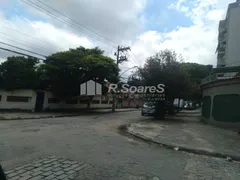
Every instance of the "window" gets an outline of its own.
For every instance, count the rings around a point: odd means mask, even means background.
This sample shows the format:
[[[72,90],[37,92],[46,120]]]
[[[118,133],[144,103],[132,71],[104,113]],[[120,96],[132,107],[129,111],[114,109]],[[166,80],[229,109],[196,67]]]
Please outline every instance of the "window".
[[[71,100],[66,100],[66,104],[78,104],[78,99],[69,99]]]
[[[88,104],[89,100],[80,100],[80,104]]]
[[[104,104],[108,104],[108,101],[106,100],[102,100],[101,103]]]
[[[92,100],[92,102],[90,103],[95,104],[99,104],[101,102],[98,100]]]
[[[207,119],[209,119],[211,112],[211,97],[209,96],[205,96],[204,98],[203,96],[203,101],[202,112],[202,116]]]
[[[114,101],[109,101],[109,104],[112,104],[113,102]]]
[[[29,102],[31,99],[31,97],[19,96],[7,96],[7,101],[10,102]]]
[[[236,94],[230,94],[226,95],[218,95],[214,97],[213,102],[213,109],[212,113],[213,117],[216,121],[225,122],[240,122],[240,113],[239,109],[240,95]]]
[[[48,103],[51,104],[55,104],[60,103],[60,100],[56,98],[48,98]]]

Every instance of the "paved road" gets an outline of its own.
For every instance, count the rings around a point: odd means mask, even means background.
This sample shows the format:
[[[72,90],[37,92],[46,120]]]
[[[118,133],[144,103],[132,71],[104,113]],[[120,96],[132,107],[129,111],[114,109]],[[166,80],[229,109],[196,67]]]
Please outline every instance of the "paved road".
[[[0,121],[0,161],[7,172],[10,180],[26,179],[31,178],[36,180],[45,177],[56,179],[56,177],[63,179],[74,179],[115,180],[150,180],[154,179],[173,180],[185,179],[189,180],[196,179],[202,180],[203,179],[221,179],[226,180],[231,179],[236,180],[240,179],[240,164],[236,162],[228,162],[222,159],[208,157],[184,153],[145,143],[119,133],[118,128],[120,125],[143,119],[138,111],[121,113],[98,115],[88,115],[77,117],[14,121]]]

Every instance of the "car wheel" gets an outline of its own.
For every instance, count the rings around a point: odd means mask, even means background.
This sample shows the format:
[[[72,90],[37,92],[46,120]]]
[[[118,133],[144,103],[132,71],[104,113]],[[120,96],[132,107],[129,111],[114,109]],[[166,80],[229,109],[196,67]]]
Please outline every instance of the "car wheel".
[[[145,115],[142,111],[141,114],[143,117]]]

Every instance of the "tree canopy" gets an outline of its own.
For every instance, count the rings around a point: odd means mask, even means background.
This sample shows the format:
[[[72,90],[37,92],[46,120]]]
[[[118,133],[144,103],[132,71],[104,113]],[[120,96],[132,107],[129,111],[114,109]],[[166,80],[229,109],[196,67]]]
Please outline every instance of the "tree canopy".
[[[104,52],[98,48],[88,49],[81,47],[77,48],[62,52],[58,52],[51,55],[46,58],[46,60],[41,63],[36,59],[21,57],[9,57],[5,62],[0,65],[0,78],[1,88],[10,89],[21,89],[25,88],[42,89],[47,89],[52,91],[56,96],[63,97],[70,97],[79,95],[80,84],[91,79],[103,84],[105,81],[116,82],[118,81],[118,76],[119,70],[113,59],[103,55]]]
[[[39,62],[38,59],[32,58],[28,58],[20,56],[15,56],[11,57],[8,57],[7,60],[0,65],[0,87],[9,90],[17,89],[21,89],[25,88],[26,89],[30,88],[34,89],[36,88],[38,83],[37,80],[36,71],[36,67]]]
[[[166,88],[166,93],[169,100],[173,100],[175,98],[184,98],[188,100],[201,99],[201,92],[200,85],[201,79],[209,75],[211,71],[212,67],[211,65],[207,65],[207,66],[194,63],[184,63],[182,56],[173,51],[167,49],[159,52],[152,56],[147,59],[143,67],[139,68],[136,72],[129,77],[129,83],[137,86],[144,85],[156,85],[160,83],[165,84]]]

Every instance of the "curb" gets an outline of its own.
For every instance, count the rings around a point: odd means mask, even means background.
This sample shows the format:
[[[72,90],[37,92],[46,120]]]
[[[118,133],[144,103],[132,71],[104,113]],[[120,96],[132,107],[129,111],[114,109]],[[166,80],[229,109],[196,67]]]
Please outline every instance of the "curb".
[[[125,130],[125,132],[135,137],[144,141],[150,142],[161,146],[169,149],[175,150],[175,148],[178,148],[177,152],[178,151],[186,152],[200,155],[204,155],[213,157],[229,159],[229,160],[240,161],[240,156],[236,155],[234,155],[223,153],[212,151],[197,149],[189,148],[187,147],[170,144],[163,143],[156,141],[151,138],[145,136],[141,134],[132,132],[131,130],[130,132],[128,128],[132,125],[131,124],[127,124],[123,129],[123,127],[120,129]]]
[[[91,111],[79,113],[80,114],[64,115],[55,115],[57,116],[51,115],[47,116],[33,117],[29,117],[23,118],[19,117],[11,118],[1,118],[0,116],[0,121],[4,121],[19,120],[23,120],[38,119],[43,119],[54,118],[69,117],[75,117],[83,115],[86,115],[91,113],[92,114],[102,114],[117,113],[126,112],[135,111],[139,111],[136,109],[132,109],[134,110],[117,111],[113,112],[110,110],[111,111],[101,112],[93,112],[95,111],[91,112]]]
[[[82,115],[83,114],[75,115],[77,114],[73,115],[63,115],[49,116],[34,117],[29,117],[23,118],[19,117],[13,118],[1,118],[0,121],[4,121],[17,120],[23,120],[38,119],[42,119],[53,118],[68,117],[73,117]]]

